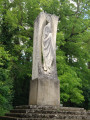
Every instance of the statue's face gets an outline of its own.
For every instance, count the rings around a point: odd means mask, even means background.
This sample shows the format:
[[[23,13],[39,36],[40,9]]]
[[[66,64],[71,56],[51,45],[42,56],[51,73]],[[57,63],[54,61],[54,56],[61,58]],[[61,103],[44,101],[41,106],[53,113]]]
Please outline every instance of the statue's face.
[[[47,37],[48,36],[50,32],[50,28],[47,26],[46,25],[45,32],[45,37]]]
[[[45,28],[45,37],[47,37],[51,31],[50,27],[50,23],[48,23]]]

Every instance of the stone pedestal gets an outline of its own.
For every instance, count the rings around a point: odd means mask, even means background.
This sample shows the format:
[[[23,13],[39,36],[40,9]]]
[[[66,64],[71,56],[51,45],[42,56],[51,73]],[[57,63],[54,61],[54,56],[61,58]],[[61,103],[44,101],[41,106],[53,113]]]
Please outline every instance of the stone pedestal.
[[[60,90],[59,92],[60,89],[59,80],[46,79],[42,78],[44,79],[39,79],[31,80],[30,85],[30,93],[29,97],[30,95],[29,101],[29,105],[46,105],[59,106],[60,104]]]

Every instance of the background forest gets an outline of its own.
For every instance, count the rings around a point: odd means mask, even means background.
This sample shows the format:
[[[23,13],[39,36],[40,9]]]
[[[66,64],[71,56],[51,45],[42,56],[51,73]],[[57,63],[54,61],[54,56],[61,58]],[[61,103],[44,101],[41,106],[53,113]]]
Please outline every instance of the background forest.
[[[86,109],[90,109],[90,1],[88,0],[0,0],[0,115],[2,115],[9,110],[14,106],[19,105],[24,105],[28,104],[29,89],[29,85],[32,75],[32,61],[33,39],[33,33],[34,21],[38,15],[41,11],[46,11],[47,13],[54,14],[58,16],[59,16],[59,21],[57,35],[57,51],[56,49],[57,55],[57,62],[58,78],[60,81],[60,88],[61,94],[60,92],[61,105],[62,103],[64,107],[65,106],[84,107]]]

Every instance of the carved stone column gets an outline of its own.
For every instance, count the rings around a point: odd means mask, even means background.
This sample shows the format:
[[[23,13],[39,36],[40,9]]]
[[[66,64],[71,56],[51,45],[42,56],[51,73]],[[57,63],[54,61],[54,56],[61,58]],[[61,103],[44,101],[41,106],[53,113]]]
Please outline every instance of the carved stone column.
[[[56,37],[58,21],[58,17],[54,15],[48,14],[43,12],[42,11],[36,19],[34,25],[34,32],[33,49],[33,58],[32,75],[32,79],[30,83],[30,87],[29,104],[32,105],[60,105],[60,86],[59,81],[57,77],[56,60]]]

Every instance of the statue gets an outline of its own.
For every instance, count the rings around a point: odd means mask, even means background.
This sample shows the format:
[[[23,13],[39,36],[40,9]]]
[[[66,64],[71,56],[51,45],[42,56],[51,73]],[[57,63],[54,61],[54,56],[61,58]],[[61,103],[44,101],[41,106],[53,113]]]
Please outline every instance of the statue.
[[[52,37],[51,24],[50,23],[46,23],[48,24],[44,27],[43,34],[42,43],[42,47],[43,61],[43,67],[44,71],[47,71],[45,72],[50,73],[50,71],[53,61],[54,57],[53,59],[54,56],[53,55],[54,50],[53,52],[52,40],[53,38]]]
[[[56,62],[56,36],[58,20],[58,17],[54,15],[49,14],[42,12],[40,14],[35,21],[34,28],[34,33],[33,50],[33,58],[32,75],[32,80],[33,80],[40,77],[40,78],[44,78],[57,79],[57,75]]]
[[[59,105],[60,103],[60,86],[59,81],[57,77],[56,60],[56,36],[58,20],[58,17],[54,15],[48,14],[43,12],[42,11],[36,19],[34,25],[34,32],[33,49],[33,57],[32,74],[32,80],[30,82],[30,87],[29,104],[32,105]]]

